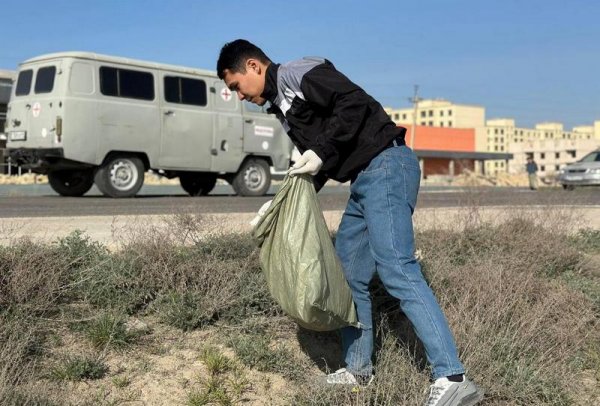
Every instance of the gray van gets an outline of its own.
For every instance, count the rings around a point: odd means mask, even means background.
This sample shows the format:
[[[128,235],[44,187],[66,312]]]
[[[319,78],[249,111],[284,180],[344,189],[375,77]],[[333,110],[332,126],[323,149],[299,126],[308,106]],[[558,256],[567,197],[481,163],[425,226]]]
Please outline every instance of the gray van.
[[[240,100],[218,78],[215,72],[89,53],[66,52],[45,55],[30,59],[21,64],[8,108],[6,127],[7,147],[13,161],[36,172],[47,174],[52,188],[62,196],[82,196],[95,184],[104,195],[115,197],[133,197],[143,185],[145,171],[150,170],[169,178],[178,177],[184,190],[192,196],[206,195],[214,188],[217,178],[228,180],[238,195],[249,196],[263,195],[270,188],[272,172],[284,172],[289,166],[293,145],[275,116],[265,114],[265,109]]]

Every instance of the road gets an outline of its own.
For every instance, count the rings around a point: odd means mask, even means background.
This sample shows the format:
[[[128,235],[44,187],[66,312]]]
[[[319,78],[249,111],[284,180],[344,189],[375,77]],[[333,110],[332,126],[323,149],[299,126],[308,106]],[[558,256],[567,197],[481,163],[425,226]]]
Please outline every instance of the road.
[[[0,190],[0,218],[98,216],[170,214],[191,211],[197,213],[249,213],[255,211],[276,192],[276,187],[271,188],[269,195],[261,197],[240,197],[233,195],[233,190],[227,185],[218,185],[210,196],[202,197],[188,197],[178,185],[145,185],[137,197],[128,199],[112,199],[101,196],[94,187],[87,196],[79,198],[67,198],[56,195],[48,185],[1,185]],[[466,188],[423,186],[419,195],[418,208],[431,208],[477,206],[600,206],[600,188],[581,188],[571,192],[549,188],[534,192],[525,188],[487,187]],[[348,185],[327,186],[318,194],[323,210],[343,210],[349,194]]]

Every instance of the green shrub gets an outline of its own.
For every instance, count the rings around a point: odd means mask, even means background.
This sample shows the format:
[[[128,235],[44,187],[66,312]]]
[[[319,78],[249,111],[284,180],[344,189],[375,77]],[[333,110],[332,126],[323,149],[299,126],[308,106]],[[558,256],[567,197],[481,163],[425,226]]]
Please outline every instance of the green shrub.
[[[70,356],[61,360],[50,369],[50,377],[56,380],[68,380],[73,381],[101,379],[108,371],[108,367],[101,361],[88,356]]]

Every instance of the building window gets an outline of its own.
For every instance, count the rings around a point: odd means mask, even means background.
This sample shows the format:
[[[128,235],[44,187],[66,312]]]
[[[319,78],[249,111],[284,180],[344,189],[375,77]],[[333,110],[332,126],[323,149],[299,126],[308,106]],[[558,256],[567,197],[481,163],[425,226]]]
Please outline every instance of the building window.
[[[500,151],[504,151],[504,146],[500,146]]]
[[[426,111],[421,111],[421,116],[422,118],[426,117]]]
[[[452,110],[448,110],[448,116],[452,116]]]
[[[433,110],[429,110],[429,117],[432,117],[433,115]]]
[[[555,165],[555,171],[559,171],[560,168],[559,165]]]
[[[407,116],[406,114],[403,114],[402,117],[403,120],[406,120]]]
[[[440,122],[440,127],[444,127],[444,123],[442,122]]]
[[[425,126],[426,124],[426,122],[422,121],[420,124],[420,125]]]
[[[576,151],[574,150],[568,150],[567,152],[571,157],[572,158],[576,158]]]
[[[560,158],[560,152],[556,152],[555,154],[555,158],[558,159]]]
[[[444,111],[442,110],[440,110],[440,116],[444,117],[442,116],[444,116]]]
[[[504,130],[502,128],[500,131],[500,134],[504,134]]]
[[[545,159],[545,153],[540,153],[540,159]]]
[[[541,165],[540,168],[541,171],[545,171],[545,165]]]
[[[431,126],[433,126],[433,121],[429,121],[428,125]]]
[[[498,129],[494,129],[494,134],[498,134]]]
[[[498,147],[496,144],[494,147],[494,151],[498,152],[496,151],[498,151]]]
[[[448,127],[452,127],[452,121],[448,121]]]

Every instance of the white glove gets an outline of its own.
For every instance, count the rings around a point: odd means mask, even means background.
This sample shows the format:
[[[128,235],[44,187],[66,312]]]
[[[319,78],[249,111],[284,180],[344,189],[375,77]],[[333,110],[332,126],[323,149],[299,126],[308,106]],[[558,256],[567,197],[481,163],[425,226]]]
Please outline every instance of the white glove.
[[[323,164],[323,162],[315,152],[311,150],[306,150],[301,156],[288,171],[288,175],[292,177],[299,174],[303,174],[307,173],[314,176],[318,173]]]
[[[261,207],[258,211],[256,216],[255,217],[250,223],[254,228],[267,211],[270,206],[273,200],[269,200],[261,206]]]

